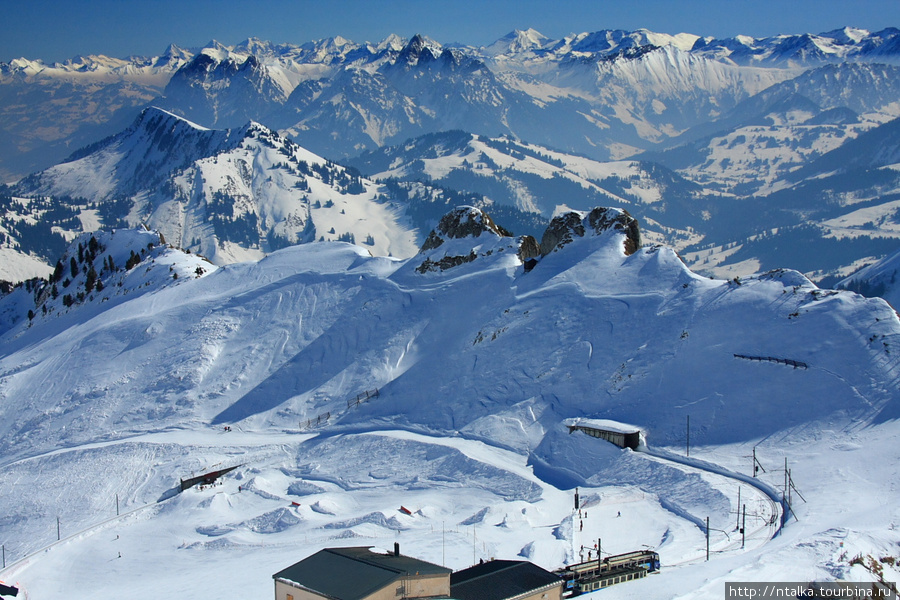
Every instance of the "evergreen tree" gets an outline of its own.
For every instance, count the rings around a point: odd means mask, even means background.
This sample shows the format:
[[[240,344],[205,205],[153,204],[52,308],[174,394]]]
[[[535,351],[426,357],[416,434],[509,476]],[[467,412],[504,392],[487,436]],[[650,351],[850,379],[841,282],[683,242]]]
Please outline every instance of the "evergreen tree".
[[[50,280],[52,282],[60,281],[62,277],[64,269],[63,263],[62,263],[61,259],[58,259],[53,273]]]
[[[70,265],[71,275],[73,278],[77,276],[79,272],[78,266],[78,262],[76,260],[74,256],[73,256],[70,261]],[[82,252],[83,254],[83,249]]]
[[[97,281],[97,273],[93,266],[91,266],[89,271],[87,272],[85,286],[86,291],[89,293],[93,290],[95,285]]]

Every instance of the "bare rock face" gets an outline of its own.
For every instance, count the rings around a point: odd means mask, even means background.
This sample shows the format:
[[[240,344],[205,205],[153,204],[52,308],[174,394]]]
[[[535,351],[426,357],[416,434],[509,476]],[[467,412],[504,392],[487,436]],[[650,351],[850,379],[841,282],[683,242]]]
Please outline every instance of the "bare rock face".
[[[494,222],[490,216],[477,208],[465,206],[455,209],[444,215],[435,229],[430,232],[419,253],[426,256],[416,269],[417,273],[442,272],[457,266],[474,261],[480,257],[507,252],[514,252],[521,263],[533,266],[536,258],[540,256],[540,246],[532,236],[524,236],[514,239],[511,233]]]
[[[589,213],[569,212],[554,218],[549,225],[542,238],[540,245],[541,256],[545,256],[565,246],[573,241],[578,237],[584,237],[590,227],[594,235],[599,235],[609,230],[619,231],[625,234],[624,249],[626,255],[632,254],[641,247],[641,240],[638,222],[625,210],[598,207],[593,209]]]
[[[448,239],[460,239],[468,237],[479,238],[482,233],[490,232],[498,236],[511,236],[512,234],[496,224],[489,215],[477,208],[464,206],[454,209],[442,217],[436,229],[432,230],[421,248],[420,253],[440,247]]]
[[[570,212],[553,218],[542,236],[540,247],[542,256],[545,256],[559,249],[575,240],[575,236],[583,237],[585,232],[581,214],[574,212]]]
[[[519,249],[517,254],[521,262],[525,263],[527,260],[539,258],[542,254],[540,245],[535,238],[530,235],[524,235],[519,238]]]
[[[626,255],[631,255],[642,246],[638,222],[625,210],[606,208],[594,208],[588,215],[588,221],[596,235],[610,229],[624,233],[625,237],[624,247]]]

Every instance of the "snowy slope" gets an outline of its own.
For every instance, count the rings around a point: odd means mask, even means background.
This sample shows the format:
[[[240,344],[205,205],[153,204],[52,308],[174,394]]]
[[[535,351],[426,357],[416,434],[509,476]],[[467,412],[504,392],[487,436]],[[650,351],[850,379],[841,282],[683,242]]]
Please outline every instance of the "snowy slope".
[[[875,296],[883,298],[895,307],[900,306],[900,288],[897,284],[897,273],[900,268],[900,252],[888,256],[883,259],[865,267],[839,283],[839,287],[859,292],[870,297]]]
[[[0,579],[21,584],[31,598],[109,596],[127,589],[138,599],[166,593],[216,593],[225,597],[271,594],[271,574],[326,545],[402,546],[403,552],[459,569],[483,558],[527,558],[550,569],[575,560],[600,537],[605,553],[657,547],[664,573],[607,593],[617,597],[721,597],[720,581],[873,576],[850,560],[856,555],[895,556],[897,434],[900,320],[885,301],[818,289],[797,272],[781,271],[742,281],[711,280],[692,274],[668,247],[639,247],[631,221],[617,210],[568,213],[553,222],[538,249],[524,238],[511,238],[474,208],[450,214],[419,254],[407,260],[372,257],[363,248],[341,243],[314,243],[281,250],[256,263],[236,264],[162,288],[153,285],[116,303],[93,302],[90,309],[16,325],[3,334],[0,359],[0,531],[10,563]],[[789,453],[793,477],[808,503],[795,502],[799,518],[771,542],[771,503],[748,487],[741,488],[753,526],[743,551],[734,534],[737,480],[621,450],[565,428],[567,418],[609,419],[641,426],[651,446],[682,447],[686,416],[691,416],[691,455],[747,474],[751,447],[756,445],[768,484],[781,486],[780,464]],[[172,495],[180,477],[241,464],[221,485]],[[704,533],[697,524],[711,517],[714,559],[703,564]],[[571,487],[580,485],[588,518],[572,513]],[[60,516],[62,543],[33,555],[55,539],[55,516]],[[526,273],[521,260],[527,255],[538,263]],[[134,589],[134,578],[154,583]],[[866,493],[847,494],[849,484]]]
[[[434,185],[482,195],[495,206],[512,205],[524,211],[539,213],[547,218],[569,210],[587,210],[596,205],[608,205],[623,208],[642,219],[646,239],[673,245],[678,249],[701,239],[701,215],[713,201],[698,187],[668,170],[655,165],[633,161],[601,162],[505,137],[491,138],[455,131],[420,136],[403,144],[369,152],[346,162],[376,180],[426,181]]]
[[[218,264],[260,258],[267,252],[286,245],[317,240],[349,239],[368,245],[375,254],[406,256],[414,253],[416,234],[401,206],[386,199],[384,189],[316,155],[254,122],[234,130],[209,130],[160,109],[146,109],[126,131],[76,152],[68,161],[23,179],[15,188],[22,195],[68,197],[77,211],[99,210],[106,226],[145,224],[162,232],[171,243],[200,252]]]

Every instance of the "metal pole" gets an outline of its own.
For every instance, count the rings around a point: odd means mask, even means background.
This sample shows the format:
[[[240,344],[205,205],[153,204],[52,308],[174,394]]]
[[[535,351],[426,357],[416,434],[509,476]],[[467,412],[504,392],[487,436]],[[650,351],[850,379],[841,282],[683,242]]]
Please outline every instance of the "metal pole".
[[[57,526],[58,542],[61,538],[60,533],[60,520],[58,516],[57,519]]]
[[[3,545],[2,548],[2,562],[4,570],[6,568],[5,553],[5,545]]]
[[[789,504],[792,504],[792,498],[791,489],[793,486],[793,484],[790,470],[787,471],[788,475],[788,500]]]
[[[756,450],[756,446],[754,446],[753,449],[753,470],[752,468],[753,477],[757,477],[757,467]]]
[[[119,501],[118,494],[116,494],[116,513],[118,517],[120,514],[119,505]]]
[[[738,505],[737,517],[736,528],[740,528],[740,518],[741,496],[741,487],[739,486],[738,494],[738,498],[737,507]]]
[[[742,549],[744,548],[745,544],[746,519],[746,505],[743,505],[743,524],[741,528],[742,538]]]
[[[709,559],[709,550],[710,546],[709,537],[709,517],[707,517],[706,520],[706,561],[710,560]]]
[[[789,502],[788,493],[788,466],[787,457],[785,457],[784,480],[784,495],[785,499]]]

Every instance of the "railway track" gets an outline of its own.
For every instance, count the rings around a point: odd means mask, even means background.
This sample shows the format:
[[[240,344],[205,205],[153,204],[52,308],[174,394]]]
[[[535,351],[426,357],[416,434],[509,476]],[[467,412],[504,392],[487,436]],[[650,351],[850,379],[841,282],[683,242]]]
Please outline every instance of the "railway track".
[[[759,519],[759,515],[755,515],[755,524],[752,529],[748,526],[742,540],[739,534],[732,539],[726,534],[727,543],[720,543],[710,550],[710,554],[738,550],[745,546],[744,542],[751,541],[756,547],[761,546],[779,534],[783,525],[783,515],[780,494],[774,487],[756,478],[735,472],[710,462],[690,457],[682,456],[662,450],[654,449],[642,445],[637,451],[659,460],[669,462],[731,479],[740,483],[749,485],[760,493],[758,496],[764,504],[763,513],[768,514],[767,518]],[[674,566],[691,563],[705,558],[705,553],[696,557],[691,557],[676,563],[670,563],[666,566]]]

